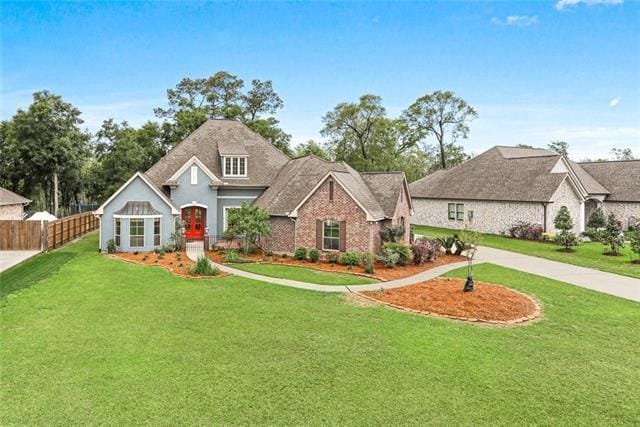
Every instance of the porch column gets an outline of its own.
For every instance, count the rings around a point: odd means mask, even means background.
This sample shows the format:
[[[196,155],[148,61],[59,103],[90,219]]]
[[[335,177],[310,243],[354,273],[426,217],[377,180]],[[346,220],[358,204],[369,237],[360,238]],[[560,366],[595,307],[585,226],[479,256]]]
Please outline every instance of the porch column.
[[[579,220],[578,225],[579,223],[579,232],[581,233],[585,231],[585,202],[584,200],[580,202],[580,207]]]

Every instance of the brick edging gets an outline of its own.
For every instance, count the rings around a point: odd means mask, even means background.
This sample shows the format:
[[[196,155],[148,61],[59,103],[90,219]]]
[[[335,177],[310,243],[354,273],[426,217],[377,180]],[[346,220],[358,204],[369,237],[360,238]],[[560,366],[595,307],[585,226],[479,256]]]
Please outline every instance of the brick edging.
[[[351,292],[355,296],[393,308],[402,311],[439,318],[462,321],[466,322],[493,325],[512,326],[517,324],[521,324],[532,321],[540,317],[542,311],[540,305],[536,299],[526,294],[499,284],[487,283],[493,286],[501,287],[525,297],[533,303],[535,308],[534,312],[530,315],[507,321],[493,320],[487,320],[442,314],[433,312],[414,309],[383,301],[366,295],[362,292]],[[438,280],[460,280],[451,278],[438,278]]]
[[[168,267],[163,265],[146,264],[138,261],[122,258],[116,255],[112,254],[108,254],[107,256],[112,259],[114,259],[137,265],[147,266],[152,267],[160,267],[164,269],[173,275],[178,277],[190,279],[213,279],[220,278],[232,275],[233,274],[220,270],[220,274],[213,276],[194,276],[177,273],[172,270]]]

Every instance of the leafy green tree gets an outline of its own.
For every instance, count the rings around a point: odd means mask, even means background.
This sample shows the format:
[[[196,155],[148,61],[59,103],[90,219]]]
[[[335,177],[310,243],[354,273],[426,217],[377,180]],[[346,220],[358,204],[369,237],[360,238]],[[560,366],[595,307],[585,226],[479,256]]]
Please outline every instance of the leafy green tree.
[[[418,136],[420,140],[432,137],[436,139],[440,168],[445,169],[454,165],[454,161],[449,161],[448,152],[455,151],[463,151],[461,147],[456,144],[459,139],[468,139],[469,129],[468,123],[478,116],[477,112],[467,102],[450,91],[436,91],[418,98],[403,114],[403,118],[409,126]],[[429,150],[429,145],[425,145]]]
[[[0,181],[14,191],[32,199],[37,200],[43,197],[54,212],[58,213],[61,198],[62,204],[67,204],[74,200],[78,201],[82,191],[80,172],[84,163],[90,154],[88,133],[81,130],[80,126],[83,122],[78,109],[58,96],[48,91],[41,91],[33,94],[33,101],[27,110],[19,109],[12,119],[3,123],[0,129],[2,157],[2,171],[0,171]]]
[[[624,235],[620,221],[618,220],[613,212],[608,215],[602,241],[604,245],[608,245],[610,249],[608,252],[609,255],[618,255],[620,248],[624,248]]]
[[[605,228],[607,220],[601,207],[597,207],[590,215],[586,226],[596,229]]]
[[[612,150],[611,148],[611,153],[614,157],[615,160],[635,160],[636,158],[633,152],[630,148],[613,148]]]
[[[278,122],[275,118],[271,117],[265,119],[257,119],[246,123],[247,126],[259,134],[288,156],[292,156],[293,152],[290,146],[291,135],[286,133],[277,126]]]
[[[548,149],[566,157],[568,157],[568,151],[569,145],[567,142],[559,140],[555,140],[557,141],[553,141],[549,144],[548,145]]]
[[[313,140],[308,140],[308,141],[297,146],[295,153],[295,157],[300,157],[310,155],[314,155],[325,160],[329,160],[330,158],[328,154],[320,145]]]
[[[564,251],[570,251],[572,246],[578,245],[578,240],[575,234],[571,230],[574,225],[572,218],[568,209],[566,206],[562,206],[554,218],[554,222],[555,228],[561,230],[561,231],[556,238],[556,243],[564,247]]]
[[[271,235],[271,230],[268,222],[269,214],[264,210],[256,206],[250,206],[244,201],[240,208],[230,209],[227,216],[228,226],[228,230],[232,230],[235,235],[241,235],[243,238],[245,254],[249,253],[250,245],[254,243],[259,237]]]
[[[637,231],[630,234],[630,238],[631,250],[634,253],[639,257],[640,257],[640,232],[637,232]],[[640,259],[637,259],[633,262],[637,263],[640,262]]]

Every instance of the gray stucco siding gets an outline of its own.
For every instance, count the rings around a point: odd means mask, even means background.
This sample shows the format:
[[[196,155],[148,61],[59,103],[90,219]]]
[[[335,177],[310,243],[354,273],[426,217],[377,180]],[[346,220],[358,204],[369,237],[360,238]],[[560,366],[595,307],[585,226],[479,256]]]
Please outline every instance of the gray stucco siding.
[[[197,184],[191,184],[191,167],[187,168],[177,179],[178,186],[171,189],[170,194],[170,198],[179,210],[183,207],[196,204],[206,207],[206,222],[205,227],[208,227],[211,233],[218,221],[217,212],[217,189],[210,187],[211,179],[198,166],[194,164],[197,169]]]
[[[101,251],[107,251],[107,241],[115,238],[114,229],[115,224],[114,213],[119,210],[129,201],[148,201],[155,209],[161,213],[161,233],[160,246],[168,243],[174,230],[174,216],[171,211],[171,207],[157,194],[138,176],[112,200],[105,206],[101,217],[100,234],[100,247]],[[121,218],[121,244],[118,250],[127,252],[132,251],[151,251],[154,249],[153,240],[153,229],[154,223],[153,218],[144,218],[144,226],[145,224],[144,232],[145,242],[143,247],[130,248],[129,231],[129,218]]]

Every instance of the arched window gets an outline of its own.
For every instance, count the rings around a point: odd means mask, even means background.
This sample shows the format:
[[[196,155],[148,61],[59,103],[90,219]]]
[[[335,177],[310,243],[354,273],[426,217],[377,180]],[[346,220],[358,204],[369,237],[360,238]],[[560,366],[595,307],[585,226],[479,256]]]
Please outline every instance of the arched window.
[[[340,247],[340,226],[339,222],[332,220],[327,220],[323,222],[323,250],[333,250],[338,251]]]

